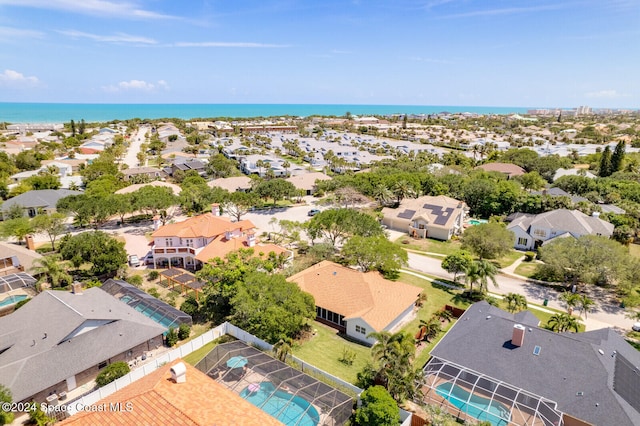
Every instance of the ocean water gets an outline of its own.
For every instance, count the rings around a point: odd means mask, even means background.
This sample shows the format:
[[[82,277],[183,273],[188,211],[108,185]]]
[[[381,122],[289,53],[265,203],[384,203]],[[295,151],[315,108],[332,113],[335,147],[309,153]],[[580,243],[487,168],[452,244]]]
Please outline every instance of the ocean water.
[[[432,114],[442,112],[460,113],[499,114],[524,113],[531,108],[521,107],[446,106],[384,105],[299,104],[86,104],[64,103],[0,103],[0,122],[17,123],[59,123],[83,119],[88,122],[103,122],[136,118],[145,119],[174,118],[184,119],[228,117],[246,118],[250,117],[295,116],[309,116],[313,115],[332,116],[342,116],[347,112],[357,115],[418,114]]]

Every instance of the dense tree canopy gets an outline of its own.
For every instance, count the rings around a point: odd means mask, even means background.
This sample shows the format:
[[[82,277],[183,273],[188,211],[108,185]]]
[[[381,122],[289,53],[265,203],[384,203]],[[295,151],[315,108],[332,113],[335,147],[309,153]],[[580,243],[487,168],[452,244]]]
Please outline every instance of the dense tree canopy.
[[[503,224],[491,222],[474,226],[466,229],[462,237],[462,248],[470,251],[482,259],[495,259],[505,254],[511,250],[514,244],[514,233],[506,229]]]
[[[401,247],[388,240],[384,235],[378,235],[369,237],[365,237],[356,235],[350,238],[343,246],[341,252],[342,258],[346,264],[359,266],[362,271],[367,272],[372,270],[376,270],[388,277],[396,277],[400,269],[407,264],[408,258],[407,252]]]
[[[62,238],[60,242],[60,252],[63,259],[71,261],[76,268],[85,263],[91,263],[91,273],[94,275],[104,275],[111,276],[115,275],[119,268],[123,267],[127,261],[127,254],[124,248],[124,242],[118,241],[106,233],[99,231],[92,232],[84,232],[73,236],[69,235]]]
[[[307,231],[312,240],[321,239],[328,241],[335,247],[351,236],[357,235],[366,237],[371,236],[382,235],[383,231],[379,223],[371,216],[353,209],[341,208],[339,209],[331,209],[323,211],[315,215],[307,224]]]
[[[381,386],[373,386],[363,391],[360,397],[363,404],[356,410],[355,416],[357,424],[361,426],[388,426],[400,424],[399,410],[396,402],[385,388]]]

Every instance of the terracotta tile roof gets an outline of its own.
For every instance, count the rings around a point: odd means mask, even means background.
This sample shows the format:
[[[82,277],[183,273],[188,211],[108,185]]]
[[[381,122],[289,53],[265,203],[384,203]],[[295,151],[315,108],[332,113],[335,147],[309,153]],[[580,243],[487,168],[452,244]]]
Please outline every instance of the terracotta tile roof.
[[[182,222],[166,225],[161,227],[151,235],[154,237],[167,237],[196,238],[200,237],[211,238],[225,233],[225,231],[239,229],[243,231],[254,229],[255,225],[250,220],[245,220],[237,222],[232,222],[228,217],[214,216],[211,212],[190,218]]]
[[[297,283],[302,290],[314,296],[316,305],[342,315],[347,319],[360,317],[378,331],[382,330],[406,309],[415,302],[422,289],[418,287],[399,282],[393,282],[385,279],[377,272],[364,273],[337,264],[329,261],[323,261],[292,276],[287,280]]]
[[[228,241],[224,236],[220,236],[215,239],[199,252],[195,257],[198,260],[205,263],[212,259],[218,257],[222,259],[229,253],[242,249],[253,248],[256,256],[263,252],[263,258],[267,256],[271,252],[278,254],[288,251],[286,249],[274,244],[263,244],[259,243],[252,247],[248,245],[247,236],[232,238]]]
[[[195,368],[185,363],[186,369],[186,382],[178,384],[171,381],[170,366],[176,364],[180,360],[166,365],[113,394],[96,403],[96,406],[105,406],[107,411],[83,412],[75,415],[60,424],[63,425],[80,425],[107,426],[122,425],[222,425],[237,426],[249,425],[282,426],[280,422],[207,376]],[[122,411],[109,411],[109,403],[121,403]],[[132,410],[125,411],[128,403]]]

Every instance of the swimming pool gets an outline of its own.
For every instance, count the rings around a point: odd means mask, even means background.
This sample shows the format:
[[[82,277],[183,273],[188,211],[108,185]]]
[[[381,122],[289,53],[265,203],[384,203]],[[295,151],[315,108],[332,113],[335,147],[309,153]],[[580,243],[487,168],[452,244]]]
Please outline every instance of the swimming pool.
[[[4,307],[9,305],[14,304],[27,298],[29,296],[25,295],[14,295],[6,298],[0,301],[0,307]]]
[[[301,397],[293,395],[283,390],[276,390],[275,386],[270,382],[262,382],[258,390],[253,392],[249,390],[249,386],[240,392],[241,397],[277,419],[278,420],[288,426],[316,426],[319,422],[319,415],[317,411],[308,401]]]
[[[482,421],[488,421],[495,426],[506,426],[510,423],[511,414],[509,410],[501,403],[473,394],[462,388],[449,382],[446,382],[436,387],[436,393],[444,398],[457,408],[473,417]]]
[[[471,225],[475,225],[487,223],[487,220],[481,219],[470,219],[468,223]]]
[[[167,328],[173,327],[175,328],[177,326],[176,321],[170,318],[165,316],[155,308],[151,306],[146,306],[142,304],[138,304],[133,308],[137,311],[148,317],[159,324]],[[125,295],[120,298],[120,300],[130,305],[137,300],[127,295]]]

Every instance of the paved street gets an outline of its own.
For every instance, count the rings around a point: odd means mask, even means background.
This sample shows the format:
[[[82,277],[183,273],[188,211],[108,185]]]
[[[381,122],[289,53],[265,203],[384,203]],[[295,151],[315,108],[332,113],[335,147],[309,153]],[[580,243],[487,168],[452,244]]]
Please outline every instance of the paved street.
[[[506,294],[511,292],[524,295],[530,303],[542,305],[545,298],[549,300],[548,306],[556,309],[565,310],[565,305],[558,300],[559,293],[552,289],[541,285],[526,281],[525,277],[517,278],[501,274],[497,278],[498,288],[489,283],[489,291],[496,294]],[[623,309],[617,304],[608,299],[604,293],[593,292],[588,296],[597,301],[597,306],[589,313],[586,321],[587,331],[611,326],[620,328],[629,331],[634,321],[625,317]],[[434,258],[414,253],[409,253],[409,268],[426,273],[433,276],[452,280],[454,276],[441,268],[441,259]]]
[[[126,154],[123,160],[123,163],[128,165],[129,168],[137,167],[138,163],[137,155],[140,150],[142,144],[145,140],[145,134],[150,130],[148,126],[141,126],[136,134],[132,136],[129,142],[129,146]]]

